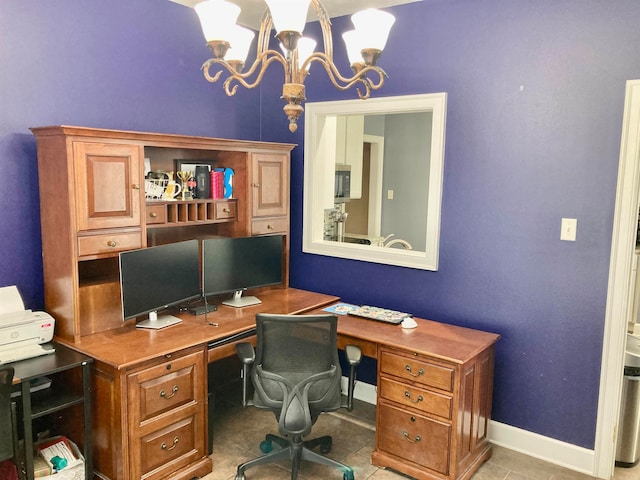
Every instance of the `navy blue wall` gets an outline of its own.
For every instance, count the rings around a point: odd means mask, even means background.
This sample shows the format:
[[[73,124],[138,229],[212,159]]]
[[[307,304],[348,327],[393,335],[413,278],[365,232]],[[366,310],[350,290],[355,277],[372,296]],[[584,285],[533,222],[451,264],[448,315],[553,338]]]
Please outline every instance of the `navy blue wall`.
[[[639,31],[640,5],[636,0],[523,0],[429,0],[390,9],[398,18],[381,64],[391,75],[379,96],[448,91],[448,116],[439,271],[430,272],[301,254],[303,148],[292,151],[292,202],[291,285],[339,295],[347,302],[376,304],[409,311],[423,317],[501,333],[497,351],[493,419],[582,447],[593,448],[595,429],[608,270],[625,81],[640,76]],[[298,133],[290,135],[281,111],[279,73],[270,73],[262,90],[239,91],[235,98],[226,99],[219,85],[208,85],[198,68],[208,56],[194,12],[184,7],[156,0],[106,0],[102,2],[25,0],[3,3],[0,21],[0,202],[3,230],[0,240],[0,286],[17,284],[30,308],[43,306],[35,145],[29,126],[64,124],[303,143],[303,120]],[[353,97],[355,92],[339,93],[329,86],[321,69],[314,67],[306,89],[310,101]],[[578,240],[574,243],[559,241],[561,217],[578,217]],[[335,19],[336,57],[342,54],[339,31],[350,28],[348,18]]]

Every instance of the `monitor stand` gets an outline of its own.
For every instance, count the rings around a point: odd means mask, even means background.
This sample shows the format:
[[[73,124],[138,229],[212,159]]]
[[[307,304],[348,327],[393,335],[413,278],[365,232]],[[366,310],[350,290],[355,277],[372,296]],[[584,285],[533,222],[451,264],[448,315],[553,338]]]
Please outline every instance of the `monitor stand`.
[[[136,324],[136,328],[156,329],[160,329],[182,322],[181,319],[171,315],[162,315],[158,316],[157,312],[154,311],[149,313],[149,318],[142,321]]]
[[[261,304],[261,300],[254,296],[242,296],[243,290],[239,290],[234,293],[232,298],[228,300],[222,302],[222,304],[238,308],[254,305]]]

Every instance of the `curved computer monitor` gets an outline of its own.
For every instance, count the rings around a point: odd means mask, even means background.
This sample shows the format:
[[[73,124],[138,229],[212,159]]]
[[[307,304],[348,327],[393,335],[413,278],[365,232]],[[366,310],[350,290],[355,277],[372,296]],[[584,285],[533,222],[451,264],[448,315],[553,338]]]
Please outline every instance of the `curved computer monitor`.
[[[157,315],[159,311],[174,305],[188,301],[201,295],[199,269],[199,247],[197,239],[175,243],[121,252],[119,256],[122,310],[124,320],[148,314],[148,318],[137,323],[136,327],[158,329],[181,322],[180,318],[170,315]]]
[[[283,236],[279,235],[250,237],[205,239],[202,243],[202,285],[204,297],[233,292],[232,298],[222,302],[226,306],[241,307],[262,303],[256,296],[242,296],[243,290],[282,283]]]

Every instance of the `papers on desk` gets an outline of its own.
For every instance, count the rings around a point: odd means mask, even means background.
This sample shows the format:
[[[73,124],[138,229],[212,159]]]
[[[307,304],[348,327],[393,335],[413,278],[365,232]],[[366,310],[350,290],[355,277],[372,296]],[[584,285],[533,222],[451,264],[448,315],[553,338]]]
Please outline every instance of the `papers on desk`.
[[[332,305],[323,309],[324,311],[341,315],[346,315],[352,310],[359,308],[357,305],[355,305],[344,303],[338,303],[333,305]]]

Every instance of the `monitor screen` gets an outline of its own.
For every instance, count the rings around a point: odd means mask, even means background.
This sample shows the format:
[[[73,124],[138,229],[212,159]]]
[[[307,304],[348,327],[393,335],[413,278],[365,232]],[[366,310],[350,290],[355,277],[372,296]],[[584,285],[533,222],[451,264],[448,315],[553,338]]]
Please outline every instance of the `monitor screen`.
[[[261,302],[255,297],[242,296],[242,290],[275,284],[282,283],[283,236],[279,235],[273,236],[258,236],[252,237],[204,239],[202,245],[202,268],[203,278],[202,283],[204,296],[234,292],[233,298],[222,303],[226,305],[241,307]]]
[[[147,314],[149,318],[137,324],[139,328],[161,328],[181,321],[176,317],[165,315],[158,317],[158,311],[201,295],[199,272],[199,247],[197,239],[140,249],[120,252],[120,279],[123,316],[125,320]]]

